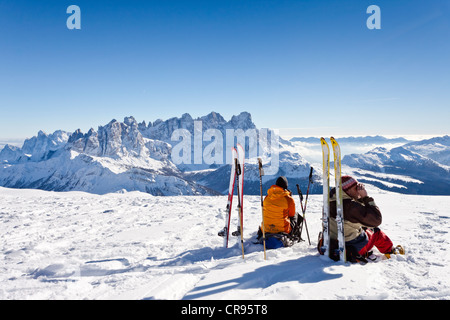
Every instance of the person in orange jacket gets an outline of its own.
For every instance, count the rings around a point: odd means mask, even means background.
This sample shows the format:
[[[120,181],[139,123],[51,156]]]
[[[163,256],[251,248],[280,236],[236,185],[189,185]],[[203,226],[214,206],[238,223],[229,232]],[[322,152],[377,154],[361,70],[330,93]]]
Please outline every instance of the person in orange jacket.
[[[266,196],[263,202],[263,206],[264,230],[267,238],[274,234],[283,234],[291,238],[294,236],[294,230],[297,230],[296,225],[301,222],[301,218],[295,210],[295,203],[291,192],[288,188],[288,181],[286,177],[280,176],[276,181],[276,183],[269,188]],[[258,229],[258,238],[262,238],[261,226],[259,231]],[[284,247],[290,244],[284,243]]]

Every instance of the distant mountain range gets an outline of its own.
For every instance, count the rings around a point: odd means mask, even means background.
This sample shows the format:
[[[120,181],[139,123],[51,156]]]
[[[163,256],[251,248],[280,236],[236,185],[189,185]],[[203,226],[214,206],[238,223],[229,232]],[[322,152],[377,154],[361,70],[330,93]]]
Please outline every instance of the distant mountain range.
[[[263,186],[265,190],[282,174],[289,179],[289,188],[296,193],[296,183],[305,193],[311,164],[295,150],[295,141],[320,143],[318,138],[295,138],[288,141],[276,135],[275,131],[258,129],[253,122],[250,113],[243,112],[226,121],[219,113],[212,112],[206,116],[195,119],[188,114],[166,120],[157,120],[153,122],[137,122],[134,117],[127,117],[121,122],[115,120],[84,133],[79,130],[71,133],[59,130],[49,135],[40,130],[37,135],[25,141],[21,147],[6,144],[0,152],[0,186],[14,188],[33,188],[57,191],[83,191],[100,194],[112,192],[141,191],[157,195],[214,195],[227,193],[231,166],[227,157],[227,150],[239,139],[234,137],[231,142],[225,139],[230,132],[251,132],[255,137],[247,136],[240,142],[246,146],[245,183],[245,194],[259,194],[259,176],[256,157],[261,156],[266,166],[270,162],[270,138],[276,136],[279,148],[278,158],[279,166],[278,172],[263,177]],[[401,147],[390,149],[376,148],[366,153],[346,155],[342,160],[344,172],[352,173],[364,182],[372,184],[382,189],[415,194],[450,194],[450,137],[446,136],[415,142],[403,138],[393,139],[376,136],[339,138],[342,149],[347,144],[402,144]],[[186,163],[174,162],[174,153],[179,150],[180,141],[186,141],[190,147],[191,155],[182,153],[192,161]],[[315,167],[311,193],[322,193],[321,168]],[[213,154],[218,163],[211,163],[202,158],[214,146]],[[258,143],[257,154],[252,152],[251,145],[254,137]],[[196,157],[200,151],[200,162]],[[174,133],[179,133],[174,141]]]
[[[364,154],[353,154],[345,156],[342,160],[342,164],[354,169],[356,168],[364,170],[355,173],[363,181],[376,186],[382,189],[411,194],[425,194],[450,195],[450,136],[446,136],[408,143],[400,147],[390,149],[382,148],[376,148]]]
[[[174,164],[172,152],[180,141],[171,141],[174,131],[178,130],[191,136],[188,141],[195,145],[196,121],[202,125],[200,135],[210,129],[226,138],[227,130],[246,132],[250,129],[259,138],[261,131],[256,128],[249,113],[243,112],[227,121],[218,113],[212,112],[206,116],[194,119],[187,113],[178,118],[139,123],[132,117],[126,117],[123,122],[115,120],[84,133],[79,130],[70,133],[59,130],[51,134],[47,134],[40,130],[35,137],[25,140],[22,147],[7,145],[0,151],[0,186],[15,188],[34,188],[46,190],[63,191],[77,190],[101,194],[112,192],[137,190],[157,195],[214,195],[227,193],[231,166],[225,161],[226,151],[220,164],[194,163]],[[310,166],[299,154],[283,151],[282,146],[290,143],[280,138],[280,164],[279,173],[288,176],[293,183],[306,184]],[[245,193],[250,194],[259,194],[259,175],[255,159],[248,159],[250,151],[246,143],[247,159],[245,166]],[[278,176],[265,176],[263,181],[265,188],[271,185]],[[200,155],[211,144],[200,139]],[[218,150],[226,150],[228,146],[225,140]],[[247,136],[242,144],[249,142]]]
[[[402,137],[394,138],[387,138],[382,136],[377,135],[377,136],[352,137],[347,137],[339,138],[339,143],[344,144],[376,144],[397,143],[407,143],[410,141]],[[316,137],[295,137],[290,139],[290,141],[295,142],[299,141],[302,142],[312,143],[316,143],[320,144],[320,138]]]

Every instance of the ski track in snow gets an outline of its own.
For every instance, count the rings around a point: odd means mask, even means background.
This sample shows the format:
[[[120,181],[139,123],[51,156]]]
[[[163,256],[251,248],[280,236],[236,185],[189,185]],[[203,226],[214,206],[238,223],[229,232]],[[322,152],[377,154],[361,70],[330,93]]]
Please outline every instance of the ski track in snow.
[[[381,227],[395,243],[404,245],[407,254],[365,265],[336,263],[319,256],[315,248],[319,231],[322,201],[322,195],[309,196],[306,215],[312,245],[302,242],[291,247],[268,251],[266,262],[263,258],[262,246],[253,244],[261,217],[260,196],[244,196],[244,219],[245,261],[236,238],[231,238],[228,250],[222,247],[223,240],[216,234],[224,225],[226,196],[192,196],[158,197],[138,192],[98,195],[80,192],[54,192],[0,188],[1,259],[0,264],[0,299],[267,299],[450,299],[450,281],[448,275],[450,232],[450,196],[414,196],[389,193],[378,193],[373,195],[383,214],[383,223]],[[236,226],[237,212],[233,210],[232,229]],[[298,198],[294,198],[299,208]]]

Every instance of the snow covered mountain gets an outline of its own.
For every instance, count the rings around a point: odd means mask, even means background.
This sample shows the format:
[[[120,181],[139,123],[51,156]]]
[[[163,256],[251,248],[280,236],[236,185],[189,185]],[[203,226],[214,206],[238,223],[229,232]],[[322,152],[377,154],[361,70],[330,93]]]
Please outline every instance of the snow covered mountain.
[[[304,193],[307,187],[309,174],[311,165],[297,153],[293,153],[285,150],[280,152],[279,157],[280,166],[277,175],[263,176],[262,179],[263,190],[267,190],[270,186],[274,184],[279,175],[285,175],[288,179],[289,185],[289,189],[296,194],[296,184],[298,184]],[[230,165],[224,165],[217,169],[212,171],[207,170],[199,172],[192,173],[192,178],[198,181],[198,183],[218,191],[223,194],[228,193],[228,185],[230,173]],[[258,164],[255,161],[245,164],[244,184],[245,188],[245,194],[256,195],[260,195],[260,185]],[[322,186],[318,172],[314,172],[313,177],[313,183],[310,188],[311,193],[322,191]]]
[[[364,154],[354,154],[348,155],[343,158],[342,163],[352,169],[359,179],[383,189],[412,194],[425,194],[450,195],[450,166],[448,165],[450,152],[450,136],[436,138],[415,142],[408,143],[403,146],[390,149],[382,148],[376,148]]]
[[[38,131],[38,135],[24,141],[22,148],[8,144],[7,143],[0,153],[0,162],[16,163],[35,162],[48,159],[59,149],[64,147],[68,140],[69,135],[70,134],[64,131],[58,130],[52,134],[48,135],[42,131]]]
[[[133,117],[126,117],[123,122],[115,120],[84,133],[80,130],[70,133],[59,130],[49,135],[40,130],[36,136],[26,140],[22,147],[7,145],[0,151],[0,186],[15,188],[31,188],[58,191],[85,191],[98,194],[122,191],[141,191],[156,195],[211,195],[227,193],[230,170],[227,150],[239,142],[245,146],[246,152],[245,175],[245,194],[259,194],[259,174],[256,157],[261,156],[265,165],[270,164],[271,137],[275,137],[278,146],[277,171],[263,177],[264,191],[273,184],[278,176],[283,175],[289,179],[289,188],[296,193],[296,184],[300,185],[301,190],[306,190],[311,165],[299,152],[298,141],[306,141],[309,145],[321,147],[318,138],[307,138],[288,141],[281,138],[272,130],[256,128],[249,113],[243,112],[227,121],[218,113],[212,112],[205,116],[195,119],[186,113],[179,118],[138,123]],[[345,165],[344,173],[356,175],[361,181],[386,190],[412,194],[450,194],[450,136],[445,136],[421,141],[411,142],[401,138],[395,140],[377,137],[340,138],[341,149],[352,149],[346,146],[378,143],[397,147],[389,148],[377,148],[362,154],[357,153],[346,155],[341,162]],[[315,168],[310,193],[322,192],[321,170],[318,164]],[[187,162],[177,163],[174,159],[175,150],[184,142],[188,147]],[[214,151],[216,162],[207,161],[204,156],[214,146]]]
[[[419,141],[411,142],[405,145],[404,147],[409,150],[422,155],[436,161],[437,162],[444,165],[450,166],[450,136],[448,135],[441,137],[435,137],[430,139]]]
[[[38,135],[25,141],[22,148],[6,145],[0,153],[0,186],[15,188],[32,188],[57,191],[85,191],[100,194],[124,190],[129,191],[142,191],[155,195],[206,195],[223,194],[227,192],[230,167],[227,163],[227,151],[240,137],[231,136],[231,143],[225,139],[231,133],[239,132],[243,134],[241,144],[245,144],[247,160],[245,177],[247,194],[259,194],[259,177],[256,162],[256,155],[252,153],[250,142],[253,137],[245,135],[249,132],[260,142],[264,135],[254,124],[249,113],[243,112],[227,121],[218,113],[212,112],[206,116],[194,119],[187,113],[178,118],[139,123],[132,117],[126,117],[122,123],[114,119],[104,126],[99,126],[97,130],[91,129],[86,133],[77,130],[71,134],[60,130],[50,135],[40,131]],[[218,143],[217,150],[224,151],[219,163],[207,163],[202,157],[199,163],[192,162],[175,164],[173,160],[173,150],[181,141],[177,139],[172,140],[176,130],[181,130],[192,154],[190,159],[195,160],[195,144],[199,134],[201,157],[212,143],[203,137],[210,131],[224,138],[222,144]],[[281,148],[278,175],[284,175],[292,179],[292,184],[306,184],[310,166],[299,154],[283,150],[283,146],[291,144],[277,136]],[[270,185],[275,181],[277,175],[264,176],[264,185]],[[267,152],[267,145],[259,146],[261,153]],[[270,131],[269,135],[276,134]]]
[[[450,158],[450,138],[448,135],[420,141],[413,141],[402,138],[388,138],[380,136],[350,137],[337,138],[344,156],[342,160],[343,166],[343,173],[353,175],[365,183],[373,185],[383,190],[388,190],[408,194],[445,195],[450,194],[449,170]],[[304,138],[296,137],[290,140],[296,150],[300,151],[305,158],[313,163],[322,162],[322,155],[319,137]]]
[[[2,164],[0,175],[0,185],[15,188],[32,188],[57,191],[68,191],[72,190],[83,191],[101,194],[123,190],[131,191],[136,190],[147,192],[156,195],[179,195],[214,194],[214,191],[184,179],[181,172],[168,158],[171,146],[165,142],[144,138],[138,129],[138,125],[134,118],[128,117],[122,123],[114,120],[104,126],[100,126],[96,132],[93,128],[84,135],[79,129],[70,135],[59,131],[49,135],[40,131],[37,137],[26,140],[22,148],[5,147],[0,154],[0,160]]]

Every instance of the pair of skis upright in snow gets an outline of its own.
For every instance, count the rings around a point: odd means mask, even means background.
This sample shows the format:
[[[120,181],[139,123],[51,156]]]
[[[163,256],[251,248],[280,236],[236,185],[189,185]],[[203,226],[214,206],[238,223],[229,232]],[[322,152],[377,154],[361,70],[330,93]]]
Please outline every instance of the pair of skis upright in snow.
[[[343,195],[341,176],[341,154],[339,145],[335,139],[331,136],[330,140],[332,145],[334,157],[335,180],[336,196],[336,218],[338,238],[338,251],[339,257],[342,262],[346,261],[345,239],[344,228]],[[330,211],[330,190],[329,186],[330,180],[330,152],[328,144],[322,136],[321,142],[323,157],[323,215],[322,219],[323,233],[323,244],[320,249],[325,256],[330,256],[330,235],[329,231]]]
[[[229,185],[228,198],[226,210],[227,214],[225,221],[225,226],[223,230],[219,232],[219,236],[224,236],[224,247],[228,247],[232,207],[234,188],[235,190],[235,182],[238,182],[237,186],[238,204],[237,208],[238,214],[238,226],[236,231],[231,233],[234,236],[240,236],[240,239],[242,251],[242,257],[244,258],[243,228],[243,193],[244,171],[244,167],[245,151],[243,147],[238,143],[236,148],[232,148],[232,158],[230,178]]]

